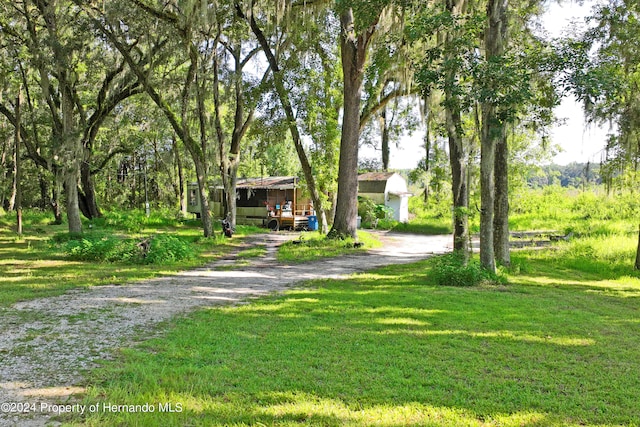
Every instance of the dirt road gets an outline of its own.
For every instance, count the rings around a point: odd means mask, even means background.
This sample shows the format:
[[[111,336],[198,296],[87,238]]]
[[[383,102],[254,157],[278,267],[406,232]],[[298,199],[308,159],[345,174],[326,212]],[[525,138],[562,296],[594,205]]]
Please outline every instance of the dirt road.
[[[413,262],[450,249],[451,237],[380,233],[382,248],[328,260],[295,265],[281,265],[276,262],[275,253],[279,244],[297,235],[287,233],[271,233],[252,238],[252,243],[266,245],[267,255],[240,269],[228,270],[219,268],[235,262],[233,257],[190,271],[171,276],[126,285],[116,284],[69,292],[62,296],[18,303],[0,312],[0,426],[42,426],[50,423],[58,404],[73,403],[75,394],[81,393],[84,374],[100,360],[108,359],[115,349],[133,344],[133,340],[151,337],[158,323],[203,306],[240,303],[250,298],[288,289],[303,280],[341,277],[385,265]]]

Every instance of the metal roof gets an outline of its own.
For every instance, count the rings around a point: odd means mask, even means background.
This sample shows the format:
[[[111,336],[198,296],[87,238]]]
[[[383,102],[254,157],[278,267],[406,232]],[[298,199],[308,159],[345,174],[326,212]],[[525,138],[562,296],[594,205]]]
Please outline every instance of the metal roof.
[[[293,189],[297,187],[297,177],[293,176],[283,176],[279,177],[270,177],[252,178],[238,179],[236,186],[239,189],[271,189],[280,190]]]

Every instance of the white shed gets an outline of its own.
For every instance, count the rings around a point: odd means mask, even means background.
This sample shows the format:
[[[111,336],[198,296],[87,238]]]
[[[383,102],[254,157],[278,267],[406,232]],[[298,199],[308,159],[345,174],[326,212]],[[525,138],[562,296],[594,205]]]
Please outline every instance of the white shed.
[[[358,176],[358,192],[359,196],[368,197],[378,204],[383,204],[393,210],[393,218],[400,222],[408,222],[409,218],[408,202],[409,198],[412,194],[408,192],[406,180],[400,175],[394,172],[370,172]]]

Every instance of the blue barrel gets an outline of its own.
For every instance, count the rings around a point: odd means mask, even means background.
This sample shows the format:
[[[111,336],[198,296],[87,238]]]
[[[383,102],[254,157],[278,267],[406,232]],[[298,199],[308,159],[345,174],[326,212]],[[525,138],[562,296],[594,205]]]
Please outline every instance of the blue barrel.
[[[313,215],[315,216],[309,216],[307,217],[308,221],[308,229],[311,231],[317,231],[318,229],[318,221],[317,216]]]

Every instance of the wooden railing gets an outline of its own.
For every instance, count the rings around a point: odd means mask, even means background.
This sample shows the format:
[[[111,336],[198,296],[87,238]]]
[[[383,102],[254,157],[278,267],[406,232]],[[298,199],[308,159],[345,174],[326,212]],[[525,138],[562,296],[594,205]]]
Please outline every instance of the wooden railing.
[[[272,205],[267,205],[268,211],[272,212],[272,216],[307,216],[315,214],[312,204],[297,204],[287,209],[286,210],[285,205],[276,204]]]
[[[299,205],[295,205],[294,211],[294,215],[297,216],[306,216],[315,214],[313,208],[314,207],[310,204],[297,204]]]

